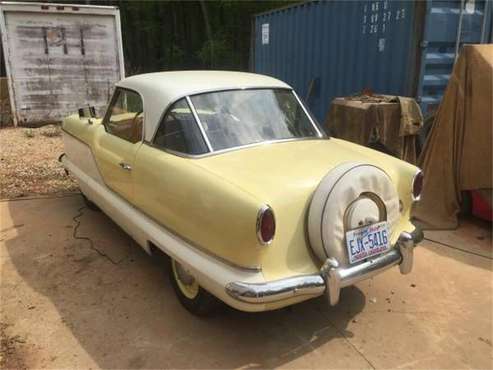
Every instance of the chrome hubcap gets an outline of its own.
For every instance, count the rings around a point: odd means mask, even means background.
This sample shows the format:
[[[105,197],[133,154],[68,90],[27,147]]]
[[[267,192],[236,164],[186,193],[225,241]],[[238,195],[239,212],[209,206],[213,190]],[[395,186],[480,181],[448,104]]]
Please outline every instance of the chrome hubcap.
[[[194,299],[198,295],[199,291],[199,285],[195,278],[179,263],[174,260],[172,262],[172,266],[174,277],[180,290],[186,297],[190,299]]]
[[[178,278],[183,284],[188,285],[192,285],[195,281],[194,277],[185,270],[179,263],[175,262],[176,264],[176,270],[178,277]]]

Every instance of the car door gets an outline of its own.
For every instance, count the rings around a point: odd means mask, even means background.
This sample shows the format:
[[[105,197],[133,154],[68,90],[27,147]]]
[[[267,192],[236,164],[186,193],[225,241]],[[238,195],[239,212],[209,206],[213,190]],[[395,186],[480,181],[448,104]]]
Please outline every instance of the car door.
[[[153,218],[173,229],[179,224],[186,225],[184,221],[192,210],[191,205],[193,205],[195,195],[191,193],[189,180],[190,168],[195,166],[187,157],[203,154],[208,151],[206,144],[186,99],[181,99],[170,107],[159,124],[154,137],[151,142],[143,144],[137,156],[135,175],[135,203],[137,207],[143,210]]]
[[[95,144],[95,154],[99,169],[106,185],[133,204],[133,186],[132,173],[136,154],[142,143],[143,135],[143,123],[144,117],[142,97],[137,92],[127,89],[121,88],[117,88],[114,94],[103,121],[105,132],[97,137]]]

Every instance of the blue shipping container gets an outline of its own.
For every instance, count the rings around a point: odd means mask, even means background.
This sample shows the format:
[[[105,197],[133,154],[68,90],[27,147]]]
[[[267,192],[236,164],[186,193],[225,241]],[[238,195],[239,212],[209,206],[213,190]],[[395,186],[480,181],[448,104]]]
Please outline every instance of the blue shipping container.
[[[448,81],[458,48],[463,43],[483,43],[492,41],[492,18],[493,8],[491,0],[475,0],[449,1],[429,0],[425,2],[373,0],[369,1],[312,1],[256,15],[253,22],[255,28],[252,55],[253,68],[255,72],[274,76],[292,85],[307,102],[310,108],[321,123],[324,119],[331,101],[334,97],[351,95],[369,89],[377,93],[417,97],[425,114],[437,107]]]

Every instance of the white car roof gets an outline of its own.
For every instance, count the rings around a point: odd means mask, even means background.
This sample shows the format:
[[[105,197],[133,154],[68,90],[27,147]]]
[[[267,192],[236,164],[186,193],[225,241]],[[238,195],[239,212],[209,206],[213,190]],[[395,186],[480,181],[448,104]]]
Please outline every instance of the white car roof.
[[[257,74],[241,72],[223,71],[174,71],[172,72],[161,72],[142,74],[129,77],[122,80],[116,84],[119,87],[130,89],[136,91],[142,96],[144,108],[144,119],[145,125],[144,132],[145,140],[151,141],[152,137],[165,109],[167,109],[169,105],[186,96],[206,92],[235,89],[254,88],[292,88],[284,82],[268,76]]]

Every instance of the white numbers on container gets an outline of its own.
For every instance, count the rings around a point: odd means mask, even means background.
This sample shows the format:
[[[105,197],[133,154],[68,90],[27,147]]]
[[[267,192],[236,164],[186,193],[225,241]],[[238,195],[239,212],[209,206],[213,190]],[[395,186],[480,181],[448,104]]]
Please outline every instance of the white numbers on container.
[[[403,8],[396,11],[396,20],[403,19],[405,18],[405,9]]]
[[[364,5],[362,9],[361,22],[362,27],[361,30],[362,34],[372,34],[385,33],[393,28],[391,22],[405,19],[406,15],[406,10],[402,7],[395,9],[395,3],[393,3],[389,0],[382,0],[378,1],[371,1]]]

